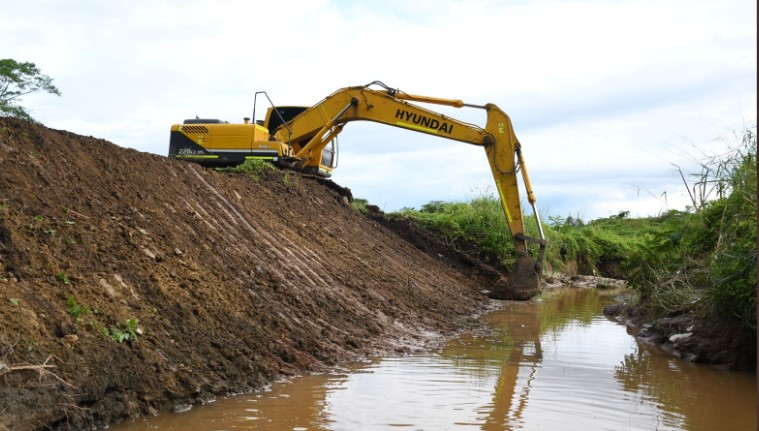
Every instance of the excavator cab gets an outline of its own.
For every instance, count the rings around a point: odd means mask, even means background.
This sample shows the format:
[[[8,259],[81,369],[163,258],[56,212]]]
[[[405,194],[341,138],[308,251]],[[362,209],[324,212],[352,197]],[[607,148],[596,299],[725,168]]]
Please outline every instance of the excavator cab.
[[[308,107],[302,106],[273,106],[268,108],[263,125],[272,133],[283,124],[289,122],[304,111],[308,109]]]
[[[306,166],[298,165],[298,161],[291,157],[302,150],[310,141],[310,137],[306,138],[302,137],[298,139],[292,137],[292,133],[286,133],[287,139],[286,144],[286,153],[276,161],[281,165],[290,168],[296,168],[302,172],[328,178],[331,176],[332,172],[337,166],[338,155],[337,134],[330,140],[321,151],[321,157],[313,157],[314,162]],[[275,140],[274,133],[280,129],[290,131],[289,126],[295,118],[305,111],[309,110],[311,107],[295,106],[272,106],[268,108],[263,125],[269,130],[271,135],[270,139]]]

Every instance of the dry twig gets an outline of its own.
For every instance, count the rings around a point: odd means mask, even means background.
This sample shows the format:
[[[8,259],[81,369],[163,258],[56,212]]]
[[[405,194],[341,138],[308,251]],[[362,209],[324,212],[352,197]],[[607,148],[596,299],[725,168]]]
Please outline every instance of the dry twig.
[[[74,389],[75,387],[54,373],[47,369],[56,368],[56,366],[48,363],[50,360],[55,358],[54,355],[49,355],[45,361],[41,364],[37,365],[23,364],[25,365],[15,365],[7,366],[1,369],[0,370],[0,376],[11,372],[28,370],[37,371],[39,374],[39,382],[42,383],[43,378],[49,375],[53,377],[62,383]]]
[[[73,210],[69,209],[68,210],[69,212],[84,218],[88,219],[88,220],[92,218],[90,217]]]

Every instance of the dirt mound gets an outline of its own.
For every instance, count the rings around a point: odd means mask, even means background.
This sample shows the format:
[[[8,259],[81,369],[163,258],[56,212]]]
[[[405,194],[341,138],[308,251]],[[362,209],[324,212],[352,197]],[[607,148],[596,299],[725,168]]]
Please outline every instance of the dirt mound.
[[[440,333],[467,325],[487,301],[481,291],[488,278],[479,278],[444,259],[424,253],[383,226],[353,211],[341,187],[279,170],[259,180],[216,172],[195,165],[122,148],[103,140],[50,129],[18,120],[0,118],[0,399],[0,430],[81,429],[106,425],[127,416],[153,413],[227,393],[254,390],[279,375],[318,369],[356,356],[391,350],[404,351]]]

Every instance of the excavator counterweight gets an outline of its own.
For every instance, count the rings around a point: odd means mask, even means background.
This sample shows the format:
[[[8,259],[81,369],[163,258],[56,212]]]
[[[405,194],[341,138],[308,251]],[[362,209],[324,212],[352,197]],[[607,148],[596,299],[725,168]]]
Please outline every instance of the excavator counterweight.
[[[516,263],[509,276],[492,287],[490,295],[498,299],[527,299],[535,295],[539,289],[541,268],[546,243],[520,144],[513,130],[510,117],[494,104],[479,105],[467,104],[460,100],[413,95],[389,87],[378,81],[366,85],[342,88],[311,107],[270,107],[264,120],[259,122],[246,119],[243,124],[231,124],[217,120],[186,120],[184,124],[172,125],[169,157],[187,160],[209,166],[221,166],[238,164],[248,159],[267,159],[282,166],[329,178],[337,163],[336,139],[347,123],[354,121],[370,121],[471,144],[484,148],[500,199],[501,205],[516,247]],[[415,103],[482,109],[487,113],[487,124],[483,127],[461,121],[420,106]],[[523,215],[520,200],[519,171],[538,226],[539,238],[525,236]],[[528,243],[538,244],[537,261],[529,255]]]

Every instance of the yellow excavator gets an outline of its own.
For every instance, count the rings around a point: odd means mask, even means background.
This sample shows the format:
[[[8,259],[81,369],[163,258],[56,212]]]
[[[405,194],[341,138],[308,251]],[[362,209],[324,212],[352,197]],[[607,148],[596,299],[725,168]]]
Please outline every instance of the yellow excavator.
[[[516,247],[516,264],[509,276],[491,289],[490,296],[499,299],[527,299],[535,295],[539,289],[541,267],[546,245],[545,238],[520,144],[513,130],[510,117],[494,104],[474,105],[455,100],[409,94],[376,81],[367,85],[342,88],[311,107],[289,106],[275,106],[265,92],[255,93],[253,120],[245,118],[243,123],[233,124],[219,120],[195,118],[171,126],[169,157],[195,162],[207,166],[227,166],[236,165],[250,159],[265,159],[284,167],[328,178],[337,164],[337,136],[348,122],[360,120],[372,121],[480,146],[485,149],[504,213]],[[458,120],[411,103],[414,102],[460,108],[466,107],[486,110],[487,116],[485,128]],[[537,223],[539,238],[528,237],[525,233],[518,183],[519,171]],[[255,107],[259,95],[264,95],[270,104],[264,120],[256,122]],[[537,244],[539,248],[537,261],[528,254],[528,242]]]

